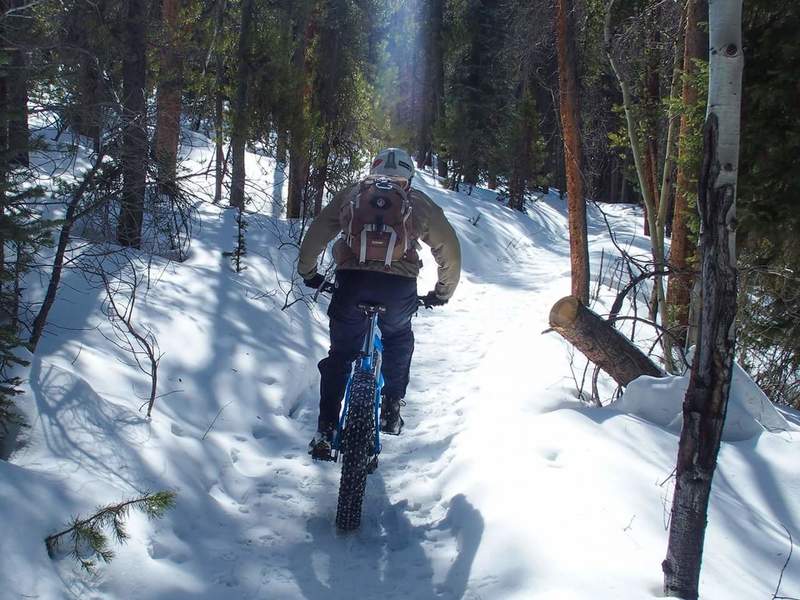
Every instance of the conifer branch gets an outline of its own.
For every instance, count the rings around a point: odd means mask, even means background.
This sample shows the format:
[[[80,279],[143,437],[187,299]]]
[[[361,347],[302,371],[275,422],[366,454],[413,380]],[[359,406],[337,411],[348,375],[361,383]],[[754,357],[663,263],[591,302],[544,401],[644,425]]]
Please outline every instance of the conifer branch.
[[[175,491],[160,491],[153,493],[149,493],[137,498],[98,508],[94,514],[86,518],[74,517],[68,528],[44,538],[49,557],[54,558],[64,539],[69,538],[69,553],[87,572],[93,572],[96,565],[95,557],[99,557],[103,562],[108,563],[114,558],[114,552],[109,546],[109,538],[104,530],[110,529],[115,543],[124,544],[129,537],[124,523],[132,508],[140,511],[152,519],[161,518],[175,503]]]

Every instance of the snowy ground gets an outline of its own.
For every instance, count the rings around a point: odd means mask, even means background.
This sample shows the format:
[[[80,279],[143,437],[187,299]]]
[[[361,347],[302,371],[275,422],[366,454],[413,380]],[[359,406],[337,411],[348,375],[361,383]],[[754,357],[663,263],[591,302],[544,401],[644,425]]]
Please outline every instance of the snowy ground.
[[[567,345],[555,334],[542,335],[551,305],[570,290],[564,202],[550,195],[522,215],[495,203],[493,193],[477,189],[472,196],[443,190],[427,175],[416,182],[443,207],[460,235],[464,256],[463,280],[453,300],[441,310],[420,312],[414,323],[417,342],[403,436],[385,439],[380,469],[369,477],[363,525],[356,534],[340,535],[333,528],[339,467],[312,462],[304,451],[315,427],[318,377],[315,364],[326,352],[325,303],[282,308],[293,261],[285,223],[253,216],[248,234],[247,271],[233,274],[228,256],[234,237],[234,213],[205,204],[189,260],[181,264],[155,261],[153,285],[136,316],[156,332],[162,351],[159,398],[151,422],[139,410],[148,383],[101,334],[107,326],[99,309],[102,295],[75,272],[67,275],[45,339],[32,361],[24,404],[32,425],[27,446],[0,467],[0,596],[4,598],[159,599],[458,599],[615,600],[659,597],[676,443],[681,382],[644,382],[613,408],[588,408],[576,400]],[[701,587],[703,598],[752,600],[772,597],[789,549],[787,530],[800,540],[800,478],[796,458],[800,443],[800,416],[777,414],[767,405],[766,425],[723,444],[713,495]],[[129,540],[112,562],[89,576],[68,559],[50,560],[42,540],[76,514],[86,515],[96,506],[159,489],[177,490],[177,506],[159,522],[132,515]],[[646,241],[634,235],[641,218],[630,208],[614,207],[608,210],[616,233],[644,253]],[[595,209],[590,212],[590,240],[595,266],[614,249]],[[797,553],[784,574],[780,595],[800,596],[800,572]],[[251,155],[250,174],[262,167],[266,189],[281,192],[273,163]],[[188,166],[208,164],[209,149],[196,142]],[[419,284],[423,293],[436,281],[430,257]],[[740,386],[746,413],[759,405],[744,381]],[[603,289],[598,310],[614,295]],[[609,399],[613,390],[603,383],[600,391]]]

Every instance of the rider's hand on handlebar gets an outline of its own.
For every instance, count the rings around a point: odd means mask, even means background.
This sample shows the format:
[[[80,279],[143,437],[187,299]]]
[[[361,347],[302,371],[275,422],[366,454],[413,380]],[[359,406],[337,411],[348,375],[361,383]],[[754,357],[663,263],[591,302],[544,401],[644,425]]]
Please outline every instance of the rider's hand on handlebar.
[[[425,296],[419,298],[421,302],[427,309],[431,309],[434,307],[442,306],[446,304],[448,300],[438,297],[435,291],[431,291]]]
[[[312,289],[319,289],[325,282],[325,277],[317,272],[313,277],[303,280],[304,285]]]

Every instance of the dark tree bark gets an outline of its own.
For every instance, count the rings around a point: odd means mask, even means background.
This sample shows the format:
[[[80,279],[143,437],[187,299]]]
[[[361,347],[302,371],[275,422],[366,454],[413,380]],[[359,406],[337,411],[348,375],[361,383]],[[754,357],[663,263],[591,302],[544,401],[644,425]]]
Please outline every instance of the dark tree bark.
[[[670,320],[670,327],[678,338],[685,342],[689,326],[689,314],[690,294],[694,277],[689,273],[688,260],[695,250],[688,226],[690,213],[688,198],[690,193],[691,177],[687,170],[687,152],[685,141],[689,134],[689,119],[685,113],[681,116],[679,153],[674,212],[672,223],[670,255],[669,260],[671,274],[669,278],[667,294],[668,316]],[[698,101],[698,91],[693,81],[697,71],[695,61],[704,57],[708,46],[707,33],[697,24],[704,20],[708,12],[706,0],[688,0],[687,9],[683,67],[684,77],[682,93],[684,107],[689,108]]]
[[[64,22],[62,35],[58,42],[63,47],[60,56],[68,70],[76,72],[76,80],[73,85],[75,100],[63,110],[65,120],[76,134],[91,139],[95,153],[99,151],[101,133],[103,122],[102,104],[110,99],[104,87],[102,75],[103,63],[110,58],[100,40],[101,23],[107,19],[108,6],[106,0],[98,0],[92,3],[78,2],[72,5]]]
[[[8,75],[6,69],[0,69],[0,221],[5,221],[7,210],[8,172],[9,168],[8,161]],[[7,275],[5,248],[8,232],[4,226],[0,231],[0,274]],[[8,0],[0,0],[0,14],[4,14],[8,9]],[[0,36],[5,36],[5,24],[0,19]],[[0,293],[4,291],[5,278],[0,278]],[[10,312],[4,307],[0,307],[5,312]],[[7,315],[1,314],[2,319],[6,319]]]
[[[443,0],[431,0],[426,5],[427,11],[426,15],[427,19],[423,26],[425,31],[424,72],[421,109],[417,139],[417,166],[421,169],[430,163],[430,156],[432,152],[433,130],[439,116],[439,106],[441,102],[440,89],[442,85],[441,79],[443,72],[442,25],[443,21]]]
[[[164,33],[160,57],[160,77],[157,94],[157,119],[155,151],[158,164],[159,182],[163,192],[173,194],[175,184],[178,148],[180,136],[181,99],[182,87],[182,67],[178,28],[179,24],[180,0],[162,0],[162,24]]]
[[[582,152],[580,140],[580,115],[578,105],[577,64],[575,49],[574,7],[572,0],[556,0],[556,31],[559,73],[559,97],[567,181],[568,206],[572,279],[572,294],[588,306],[589,300],[589,267],[588,240],[582,169]]]
[[[449,171],[447,159],[440,156],[437,160],[437,166],[438,176],[442,178],[447,178]]]
[[[307,142],[300,129],[294,129],[291,135],[289,169],[287,217],[291,218],[300,218],[305,211],[307,200],[307,193],[309,174],[309,167]]]
[[[608,322],[587,308],[580,299],[573,296],[567,296],[556,303],[551,310],[549,320],[551,327],[563,337],[570,342],[590,360],[607,373],[620,385],[625,386],[638,377],[644,375],[655,377],[661,377],[665,374],[642,352],[628,339]]]
[[[28,59],[25,44],[29,41],[32,18],[29,9],[26,9],[24,0],[13,0],[10,6],[16,10],[5,16],[8,37],[14,46],[10,50],[11,63],[8,67],[8,145],[11,152],[11,160],[18,165],[29,166],[28,91]]]
[[[328,168],[328,163],[330,151],[330,146],[326,138],[323,143],[320,149],[320,158],[315,167],[312,185],[313,193],[313,213],[315,216],[319,214],[322,208],[322,203],[324,196],[325,186],[327,182]]]
[[[146,127],[146,29],[147,3],[143,0],[128,0],[124,27],[125,51],[123,62],[123,141],[121,155],[123,175],[122,203],[117,232],[118,242],[124,246],[140,247],[141,243],[146,175],[148,141]]]
[[[276,161],[284,166],[287,160],[288,146],[288,131],[283,127],[279,125],[277,128],[276,157]]]
[[[215,186],[214,203],[220,203],[222,198],[222,190],[225,173],[224,164],[224,132],[223,128],[224,120],[224,64],[225,58],[223,53],[224,19],[226,4],[226,0],[217,0],[215,11],[215,31],[214,40],[216,48],[214,49],[215,61],[215,89],[214,93],[215,101],[214,121],[215,141]]]
[[[704,153],[698,188],[698,205],[701,221],[702,303],[697,344],[688,388],[683,407],[684,422],[680,438],[667,555],[662,564],[665,595],[695,600],[699,593],[699,582],[710,493],[718,456],[730,389],[734,354],[737,281],[735,242],[735,202],[739,151],[741,83],[744,60],[741,47],[741,0],[709,3],[709,65],[710,71],[708,113],[704,130]]]
[[[307,213],[310,161],[308,110],[310,90],[311,66],[306,53],[316,33],[316,26],[310,14],[304,12],[298,18],[294,31],[296,45],[292,59],[293,68],[296,79],[294,94],[296,104],[291,119],[289,142],[289,172],[287,214],[288,218],[299,218]]]
[[[249,126],[248,103],[248,90],[250,75],[250,59],[254,6],[254,0],[243,0],[241,8],[241,24],[238,51],[238,65],[236,81],[236,95],[234,100],[232,133],[231,137],[232,155],[232,175],[230,201],[230,206],[243,209],[245,204],[245,197],[244,192],[246,176],[245,169],[245,149]]]

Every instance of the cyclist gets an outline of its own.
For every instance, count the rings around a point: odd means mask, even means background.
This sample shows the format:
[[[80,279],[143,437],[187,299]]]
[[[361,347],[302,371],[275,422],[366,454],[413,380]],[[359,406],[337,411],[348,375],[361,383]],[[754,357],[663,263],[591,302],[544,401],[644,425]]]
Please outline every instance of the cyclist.
[[[381,430],[390,434],[400,434],[404,422],[399,413],[409,380],[409,373],[414,344],[411,320],[419,305],[416,281],[421,265],[417,255],[418,239],[429,245],[438,266],[438,283],[422,300],[426,307],[442,306],[451,298],[459,281],[461,256],[458,238],[443,212],[425,193],[411,187],[415,164],[406,151],[396,148],[386,148],[373,159],[369,178],[340,191],[310,225],[301,245],[298,271],[307,287],[318,289],[326,280],[317,270],[317,258],[339,233],[333,252],[337,267],[335,287],[328,311],[330,322],[330,351],[318,364],[321,376],[318,430],[309,445],[309,452],[315,460],[331,459],[331,445],[352,363],[360,352],[368,324],[358,305],[363,302],[378,303],[386,307],[386,312],[378,317],[384,347],[382,371],[385,379],[380,419]],[[355,245],[343,228],[351,230],[353,221],[359,219],[361,224],[367,217],[353,216],[354,207],[368,205],[367,198],[374,207],[384,208],[384,203],[399,199],[408,208],[398,237],[405,242],[405,249],[397,260],[390,259],[391,249],[395,249],[395,234],[384,259],[359,255],[358,239]]]

